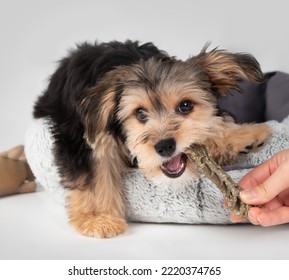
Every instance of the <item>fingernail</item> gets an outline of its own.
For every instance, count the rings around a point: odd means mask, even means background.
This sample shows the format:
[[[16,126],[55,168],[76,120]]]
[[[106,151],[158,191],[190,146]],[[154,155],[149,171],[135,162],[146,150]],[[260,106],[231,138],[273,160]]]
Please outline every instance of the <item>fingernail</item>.
[[[247,202],[251,202],[256,200],[257,199],[257,195],[255,190],[253,189],[246,189],[248,190],[244,190],[240,192],[240,197],[243,201]]]

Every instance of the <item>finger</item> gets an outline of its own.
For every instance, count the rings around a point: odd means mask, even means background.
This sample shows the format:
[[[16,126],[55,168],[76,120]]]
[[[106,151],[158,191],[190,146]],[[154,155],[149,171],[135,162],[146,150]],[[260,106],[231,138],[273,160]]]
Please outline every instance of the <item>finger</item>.
[[[272,211],[270,211],[267,209],[258,209],[260,210],[258,214],[257,212],[256,219],[257,221],[260,225],[265,227],[272,226],[280,224],[289,223],[289,207],[287,207],[283,206]]]
[[[260,213],[261,209],[257,207],[252,207],[248,212],[248,219],[251,223],[255,225],[259,225],[259,221],[257,219],[258,214]]]
[[[256,187],[249,189],[244,190],[240,192],[240,198],[246,203],[255,205],[259,205],[267,202],[273,199],[277,195],[281,192],[289,187],[289,165],[286,161],[287,164],[282,164],[277,168],[273,174],[262,183]]]

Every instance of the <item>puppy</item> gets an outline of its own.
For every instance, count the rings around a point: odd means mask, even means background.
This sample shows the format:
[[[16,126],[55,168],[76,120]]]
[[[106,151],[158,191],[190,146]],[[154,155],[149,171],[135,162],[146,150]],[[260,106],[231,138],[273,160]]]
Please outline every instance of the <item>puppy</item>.
[[[232,118],[220,115],[217,105],[217,97],[225,95],[232,89],[239,89],[239,78],[252,80],[258,82],[262,81],[262,75],[258,62],[249,54],[234,54],[221,50],[215,49],[208,51],[206,46],[198,55],[182,61],[170,56],[150,43],[141,45],[137,42],[127,41],[123,43],[114,41],[109,43],[80,45],[61,61],[57,69],[50,79],[47,89],[37,101],[34,108],[34,117],[39,118],[50,118],[52,131],[55,139],[54,154],[63,185],[70,190],[68,200],[68,211],[70,223],[81,233],[88,236],[105,238],[112,237],[124,232],[127,228],[122,188],[122,172],[136,164],[146,177],[159,185],[170,184],[181,184],[192,178],[196,173],[194,168],[182,151],[192,143],[203,143],[219,164],[227,164],[235,160],[238,155],[256,149],[264,143],[271,133],[267,124],[235,124]]]

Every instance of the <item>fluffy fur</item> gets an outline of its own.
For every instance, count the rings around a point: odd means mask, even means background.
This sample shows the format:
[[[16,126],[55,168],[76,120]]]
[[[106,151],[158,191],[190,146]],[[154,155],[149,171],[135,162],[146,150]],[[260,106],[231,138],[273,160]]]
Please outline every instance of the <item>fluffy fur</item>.
[[[232,54],[222,50],[214,49],[208,52],[206,46],[200,54],[185,61],[178,60],[158,49],[151,43],[140,45],[136,42],[128,41],[124,43],[116,42],[90,45],[86,43],[79,46],[65,58],[61,60],[58,68],[52,76],[47,89],[35,104],[34,114],[35,118],[50,117],[54,123],[53,130],[55,141],[54,151],[57,165],[62,178],[62,184],[70,189],[68,211],[71,224],[84,235],[96,237],[112,237],[125,231],[127,227],[125,219],[125,208],[122,195],[121,175],[128,168],[136,166],[150,179],[159,185],[170,184],[179,184],[196,173],[193,166],[183,153],[184,149],[192,143],[203,143],[220,164],[230,163],[241,153],[246,153],[261,146],[271,133],[269,127],[264,124],[236,124],[228,115],[221,115],[217,107],[217,96],[225,95],[232,89],[239,89],[239,79],[243,78],[260,82],[263,77],[258,63],[252,56],[245,54]]]

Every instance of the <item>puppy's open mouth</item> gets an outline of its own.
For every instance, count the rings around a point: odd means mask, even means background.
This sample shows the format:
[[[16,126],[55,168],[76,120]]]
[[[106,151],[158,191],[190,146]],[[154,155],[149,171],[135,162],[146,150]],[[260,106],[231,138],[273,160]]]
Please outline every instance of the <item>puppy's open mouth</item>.
[[[175,156],[171,158],[167,161],[161,165],[161,169],[165,175],[171,178],[176,178],[182,175],[186,168],[187,160],[187,156],[183,153],[180,154]]]

